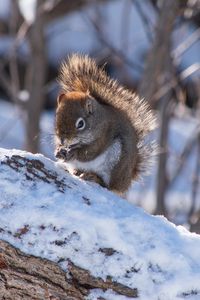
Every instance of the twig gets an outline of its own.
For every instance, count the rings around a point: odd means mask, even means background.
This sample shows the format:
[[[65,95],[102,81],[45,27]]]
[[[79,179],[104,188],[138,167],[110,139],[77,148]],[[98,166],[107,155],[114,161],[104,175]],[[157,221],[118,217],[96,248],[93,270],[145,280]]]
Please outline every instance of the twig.
[[[145,68],[139,89],[139,94],[143,97],[149,100],[150,104],[155,107],[157,103],[155,103],[155,99],[154,97],[159,87],[158,87],[161,75],[167,75],[168,70],[168,66],[166,62],[166,56],[170,55],[171,45],[171,35],[173,31],[174,27],[174,23],[179,12],[180,7],[179,6],[179,1],[173,1],[167,0],[162,2],[162,6],[156,27],[155,38],[151,50],[148,54]]]
[[[10,98],[11,98],[12,102],[19,104],[18,94],[19,90],[19,79],[18,81],[19,76],[17,68],[17,64],[16,57],[17,48],[22,40],[24,39],[26,34],[27,34],[29,27],[29,26],[25,21],[20,27],[12,44],[10,49],[5,57],[3,62],[0,62],[0,80]],[[7,61],[8,63],[9,61],[11,78],[8,78],[7,74],[4,72],[4,68],[5,68]]]
[[[48,13],[56,8],[62,0],[56,0],[52,1],[46,1],[43,3],[42,4],[39,10],[42,12],[40,13]]]
[[[16,99],[16,95],[14,93],[13,89],[11,89],[11,82],[8,77],[4,71],[5,64],[5,60],[4,62],[0,62],[0,80],[7,93],[14,103]]]
[[[190,135],[190,137],[186,145],[185,146],[183,151],[181,155],[180,156],[179,163],[176,168],[173,175],[171,177],[169,181],[169,184],[171,188],[174,184],[184,165],[184,163],[186,159],[190,154],[192,150],[196,144],[200,131],[199,125],[194,131],[194,133]]]
[[[166,164],[167,164],[168,153],[167,149],[168,137],[169,125],[171,114],[171,106],[170,104],[171,100],[171,96],[169,92],[162,100],[161,107],[161,118],[162,120],[160,132],[159,143],[160,148],[164,151],[160,152],[158,164],[157,185],[157,192],[156,190],[157,201],[156,214],[163,215],[167,216],[167,213],[165,203],[165,195],[168,188],[168,180]]]
[[[184,80],[190,76],[192,75],[199,70],[200,70],[200,63],[195,63],[191,65],[180,73],[180,77],[183,81]]]
[[[2,142],[8,135],[12,128],[14,128],[16,126],[16,122],[22,118],[21,112],[16,112],[16,110],[13,114],[13,118],[8,120],[7,121],[1,128],[0,133],[0,142]]]
[[[19,76],[17,62],[16,51],[16,47],[15,42],[14,42],[10,50],[9,57],[9,65],[11,81],[11,85],[10,87],[12,90],[13,97],[12,97],[17,104],[18,100],[18,94],[20,89]],[[17,1],[11,1],[11,9],[10,28],[10,35],[13,36],[16,34],[18,17],[18,5]]]
[[[107,39],[96,21],[87,14],[87,18],[93,26],[97,33],[99,38],[104,45],[110,49],[110,51],[126,64],[130,67],[131,67],[139,72],[141,72],[143,69],[141,65],[136,63],[131,60],[125,55],[123,51],[120,50],[115,48]]]
[[[189,47],[190,47],[196,42],[200,39],[200,28],[198,28],[198,29],[194,31],[191,35],[188,35],[190,36],[185,39],[187,40],[185,40],[171,52],[173,59],[176,60],[186,51],[187,51]]]
[[[173,78],[169,81],[167,83],[165,82],[154,95],[153,97],[155,100],[156,101],[158,100],[167,94],[171,89],[176,87],[178,85],[178,81],[174,75]],[[180,79],[183,80],[184,80],[189,77],[194,73],[200,70],[200,64],[197,63],[190,66],[184,70],[179,74]]]

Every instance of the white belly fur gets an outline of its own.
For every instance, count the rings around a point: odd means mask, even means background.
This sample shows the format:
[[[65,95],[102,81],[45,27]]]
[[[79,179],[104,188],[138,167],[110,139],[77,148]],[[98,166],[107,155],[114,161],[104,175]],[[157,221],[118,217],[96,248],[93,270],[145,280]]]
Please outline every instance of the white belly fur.
[[[121,154],[122,146],[120,141],[116,139],[116,142],[112,145],[108,147],[105,151],[93,160],[85,162],[80,162],[82,161],[75,160],[65,163],[65,164],[67,168],[70,173],[73,173],[74,170],[78,170],[94,172],[95,173],[103,179],[106,184],[109,184],[110,179],[111,171],[115,165],[116,165],[120,158]]]

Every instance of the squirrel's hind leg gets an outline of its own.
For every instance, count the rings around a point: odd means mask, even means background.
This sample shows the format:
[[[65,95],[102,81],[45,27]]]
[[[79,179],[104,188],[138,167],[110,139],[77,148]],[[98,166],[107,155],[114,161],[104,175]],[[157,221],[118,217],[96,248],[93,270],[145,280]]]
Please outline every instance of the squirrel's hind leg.
[[[99,184],[103,187],[106,187],[106,185],[102,178],[95,173],[93,172],[82,172],[78,171],[80,172],[78,176],[82,179],[88,181],[90,181],[95,182]]]

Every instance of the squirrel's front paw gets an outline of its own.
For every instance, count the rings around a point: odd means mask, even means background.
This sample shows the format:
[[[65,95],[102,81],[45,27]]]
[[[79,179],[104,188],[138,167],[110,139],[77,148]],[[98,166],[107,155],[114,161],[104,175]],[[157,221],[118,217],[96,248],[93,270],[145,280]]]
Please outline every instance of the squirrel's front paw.
[[[55,154],[54,152],[56,158],[59,159],[61,159],[65,161],[70,161],[68,160],[72,159],[73,155],[74,155],[74,151],[71,151],[65,148],[61,147],[60,148],[58,147],[55,152]]]
[[[82,173],[79,177],[84,180],[89,181],[95,182],[99,184],[104,187],[105,187],[105,183],[104,182],[97,174],[90,172],[86,173]]]

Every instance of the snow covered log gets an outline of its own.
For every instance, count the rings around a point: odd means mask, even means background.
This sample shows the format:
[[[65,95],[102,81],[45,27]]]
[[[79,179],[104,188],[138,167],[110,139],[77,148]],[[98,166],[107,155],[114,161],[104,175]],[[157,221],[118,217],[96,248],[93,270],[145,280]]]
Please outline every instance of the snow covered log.
[[[94,183],[89,183],[70,175],[56,163],[40,155],[33,155],[29,153],[15,150],[0,150],[0,299],[37,299],[41,300],[48,299],[54,300],[61,299],[119,300],[132,299],[150,300],[200,299],[200,236],[190,233],[182,227],[177,227],[170,223],[165,218],[151,216],[110,192]]]
[[[55,300],[59,299],[66,300],[81,300],[87,295],[89,290],[97,288],[100,288],[104,290],[111,289],[117,293],[126,295],[129,297],[137,297],[137,291],[129,288],[121,284],[112,282],[111,280],[104,281],[99,278],[95,278],[89,274],[89,272],[75,265],[68,259],[68,266],[70,279],[66,279],[66,273],[57,265],[51,261],[24,254],[19,250],[16,249],[4,241],[0,241],[0,249],[1,253],[0,258],[0,299],[10,299],[14,300],[23,299],[46,299]]]

